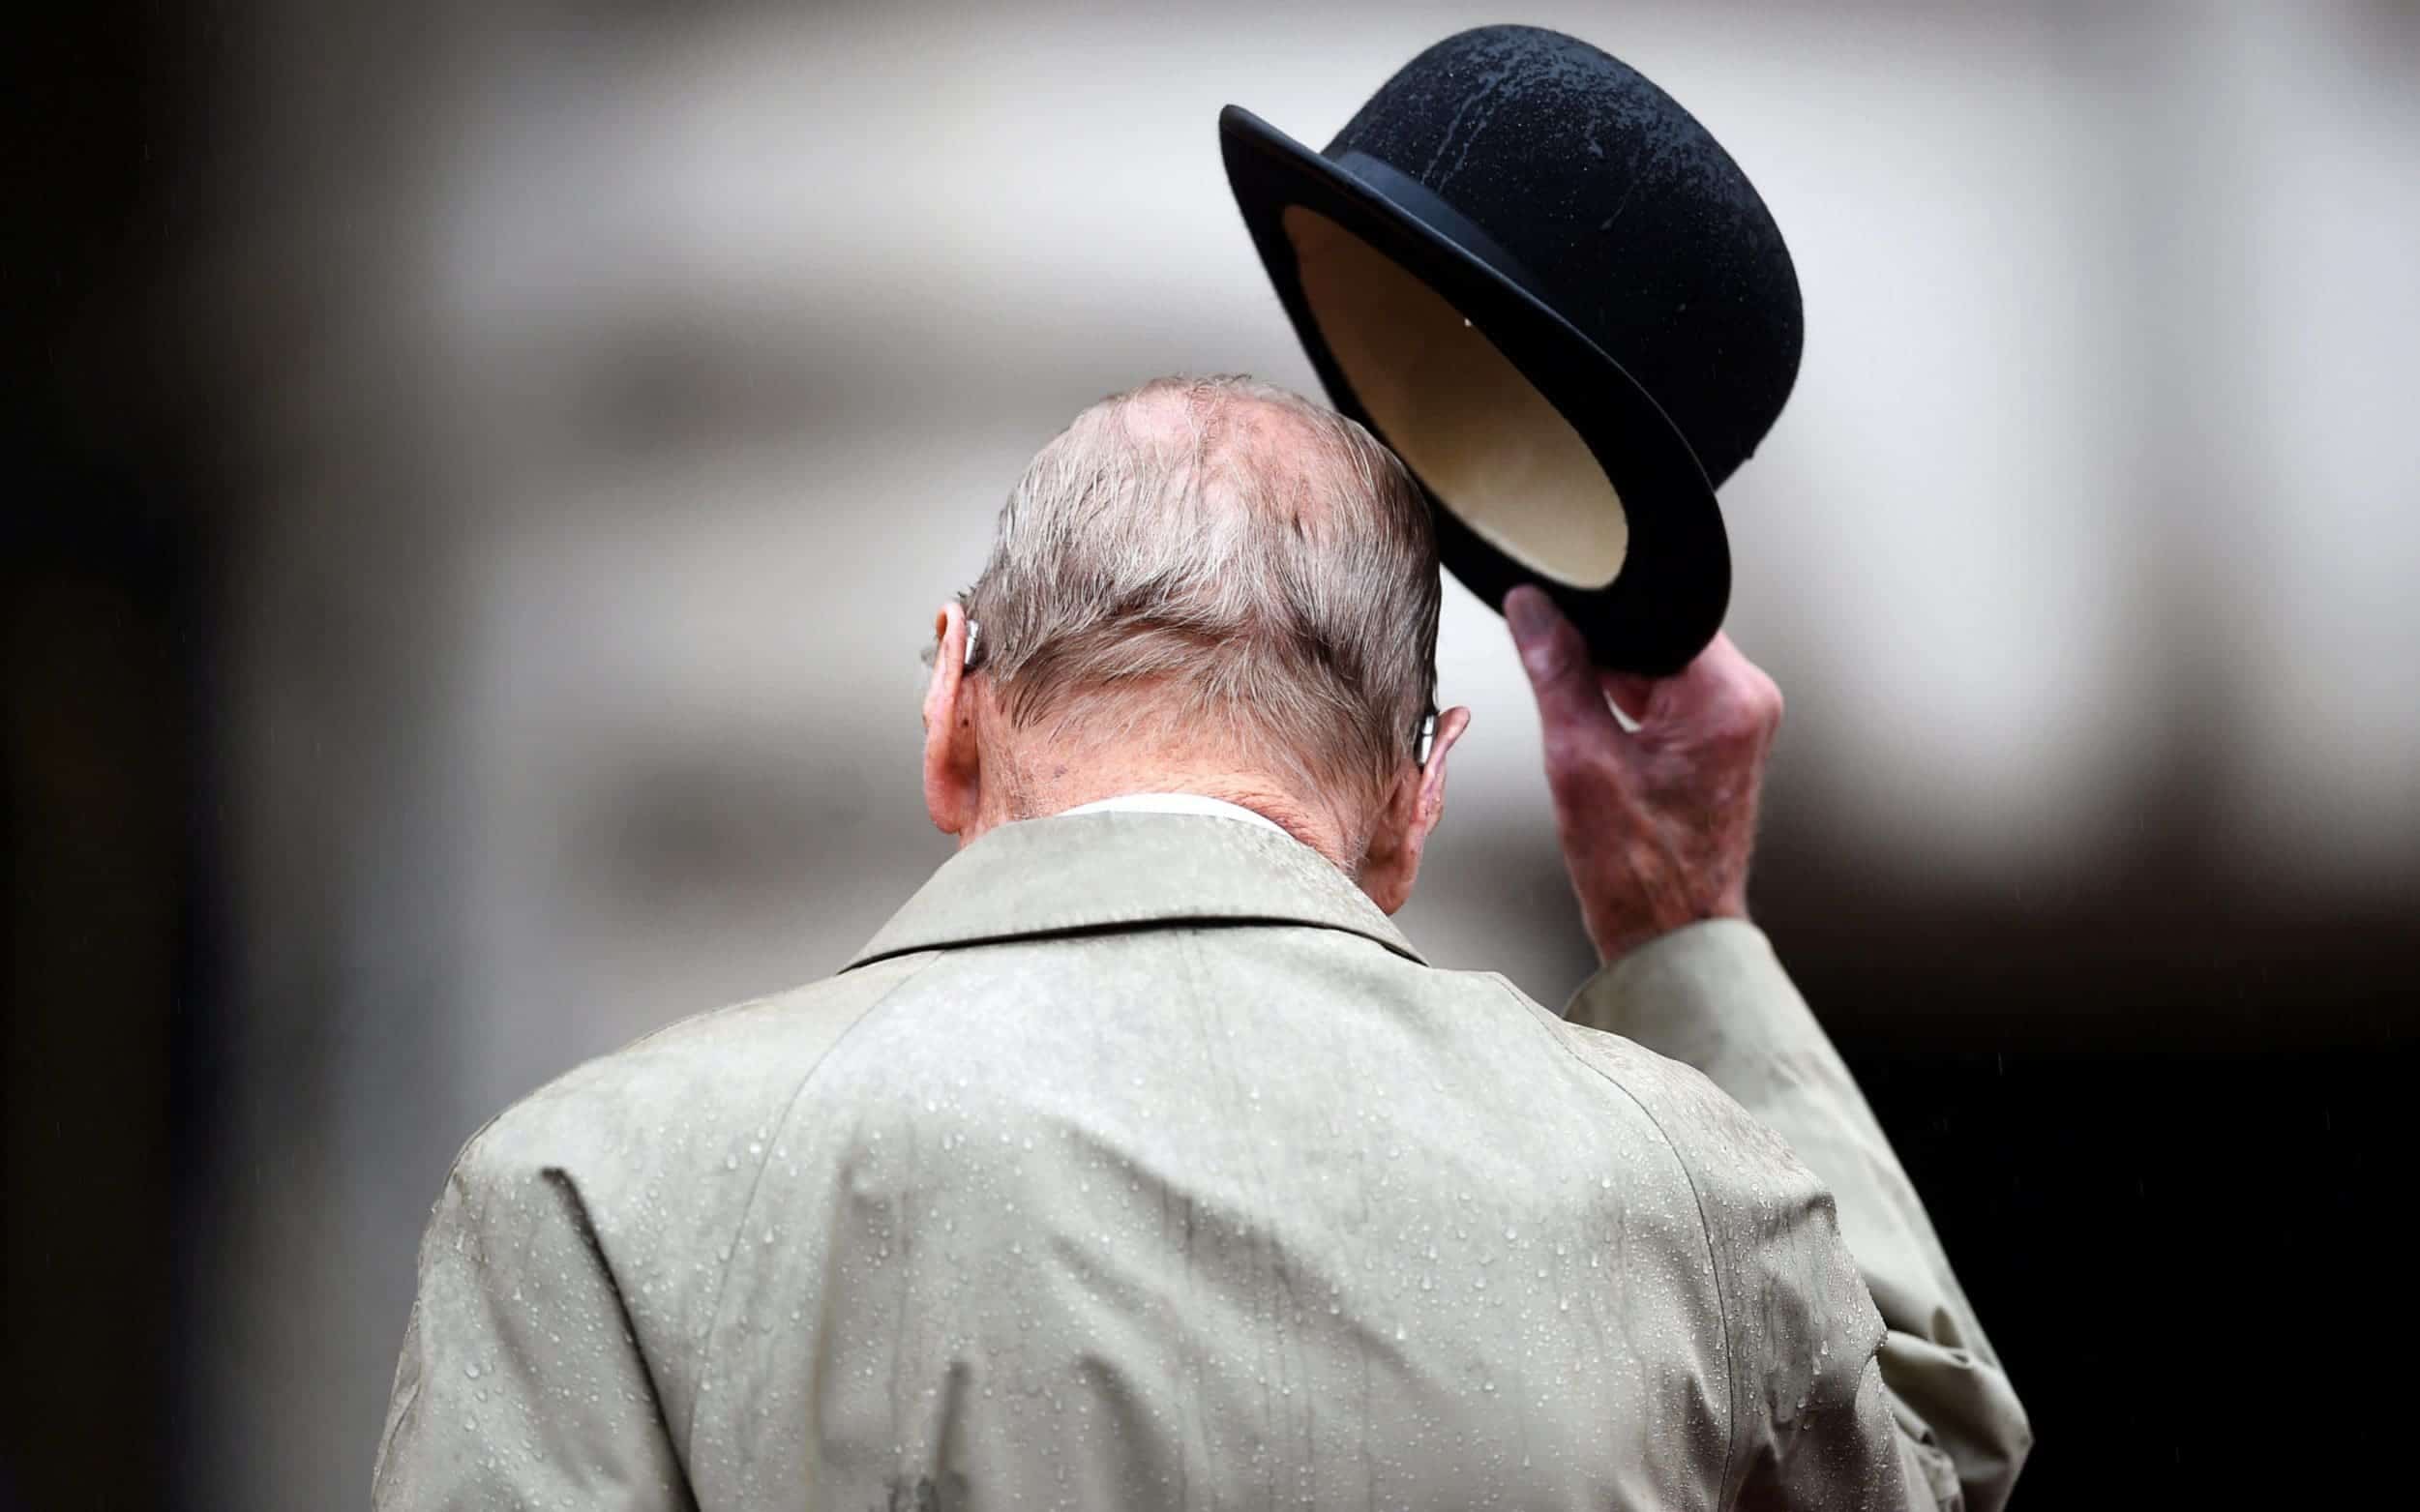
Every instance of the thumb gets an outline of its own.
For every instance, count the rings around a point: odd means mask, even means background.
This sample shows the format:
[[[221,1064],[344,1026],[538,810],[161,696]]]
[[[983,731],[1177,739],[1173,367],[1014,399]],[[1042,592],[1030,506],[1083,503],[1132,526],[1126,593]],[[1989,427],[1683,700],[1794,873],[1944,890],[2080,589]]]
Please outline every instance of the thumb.
[[[1504,602],[1504,611],[1534,692],[1548,740],[1598,729],[1618,733],[1586,645],[1578,632],[1541,590],[1527,584],[1512,589]]]

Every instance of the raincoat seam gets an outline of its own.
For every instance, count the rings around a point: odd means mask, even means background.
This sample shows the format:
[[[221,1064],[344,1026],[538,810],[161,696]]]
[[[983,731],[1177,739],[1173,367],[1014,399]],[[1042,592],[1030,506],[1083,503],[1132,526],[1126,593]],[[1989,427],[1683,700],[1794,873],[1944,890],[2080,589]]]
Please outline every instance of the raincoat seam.
[[[621,1276],[617,1273],[586,1196],[571,1170],[560,1165],[548,1165],[539,1170],[540,1180],[557,1192],[580,1237],[606,1281],[630,1348],[630,1356],[645,1385],[665,1445],[672,1447],[672,1434],[662,1380],[639,1341],[641,1330]],[[675,1461],[682,1488],[695,1504],[695,1480],[684,1446]]]
[[[1612,1073],[1581,1053],[1567,1038],[1551,1031],[1564,1022],[1556,1019],[1555,1025],[1539,1024],[1569,1057],[1598,1077],[1631,1102],[1655,1129],[1688,1186],[1698,1216],[1715,1287],[1724,1380],[1721,1396],[1725,1420],[1725,1459],[1717,1500],[1727,1495],[1737,1447],[1738,1417],[1737,1376],[1729,1316],[1731,1310],[1721,1263],[1696,1175],[1662,1123],[1641,1098]],[[1539,1013],[1499,974],[1488,975],[1535,1022]]]
[[[704,1334],[697,1346],[695,1375],[681,1440],[681,1453],[684,1471],[694,1462],[696,1426],[707,1388],[707,1375],[732,1269],[741,1249],[735,1238],[745,1234],[762,1190],[764,1173],[774,1159],[770,1142],[755,1172],[734,1233],[735,1242],[730,1246],[717,1274],[712,1304],[707,1313]],[[821,1070],[847,1040],[948,952],[933,951],[932,956],[865,1006],[842,1030],[803,1073],[772,1126],[776,1133],[788,1127],[799,1102]]]

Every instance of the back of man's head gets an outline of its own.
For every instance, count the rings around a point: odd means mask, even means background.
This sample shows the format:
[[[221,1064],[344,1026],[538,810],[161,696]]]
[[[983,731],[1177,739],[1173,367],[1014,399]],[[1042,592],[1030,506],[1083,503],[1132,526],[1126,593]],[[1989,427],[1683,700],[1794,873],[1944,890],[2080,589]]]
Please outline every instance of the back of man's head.
[[[1245,376],[1158,379],[1088,408],[1036,457],[1003,507],[989,562],[963,601],[978,631],[974,658],[1019,743],[1031,752],[1091,753],[1111,746],[1221,758],[1357,815],[1371,813],[1413,755],[1419,723],[1433,708],[1440,585],[1432,523],[1420,490],[1392,454],[1351,419]]]

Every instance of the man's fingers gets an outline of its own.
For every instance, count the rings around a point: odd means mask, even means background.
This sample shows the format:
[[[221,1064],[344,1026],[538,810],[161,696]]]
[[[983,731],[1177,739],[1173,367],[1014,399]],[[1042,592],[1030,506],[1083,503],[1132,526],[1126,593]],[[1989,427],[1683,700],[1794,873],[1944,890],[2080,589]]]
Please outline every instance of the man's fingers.
[[[1611,741],[1621,736],[1598,683],[1598,673],[1582,637],[1541,590],[1526,584],[1511,590],[1503,606],[1539,706],[1551,756],[1556,745],[1572,737]]]

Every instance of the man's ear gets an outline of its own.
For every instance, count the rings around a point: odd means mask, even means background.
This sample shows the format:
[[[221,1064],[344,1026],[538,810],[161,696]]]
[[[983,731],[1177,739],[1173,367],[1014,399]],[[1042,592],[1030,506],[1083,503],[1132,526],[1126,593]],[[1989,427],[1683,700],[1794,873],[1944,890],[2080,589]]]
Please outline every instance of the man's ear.
[[[954,600],[941,605],[936,619],[937,650],[923,706],[924,739],[923,777],[929,815],[941,831],[967,837],[973,827],[980,809],[981,770],[971,699],[966,693],[965,670],[969,642],[969,624],[963,607]]]
[[[1412,894],[1426,841],[1443,815],[1449,754],[1470,724],[1469,709],[1456,707],[1440,714],[1424,765],[1406,769],[1398,780],[1365,851],[1358,884],[1388,915],[1396,912]]]

